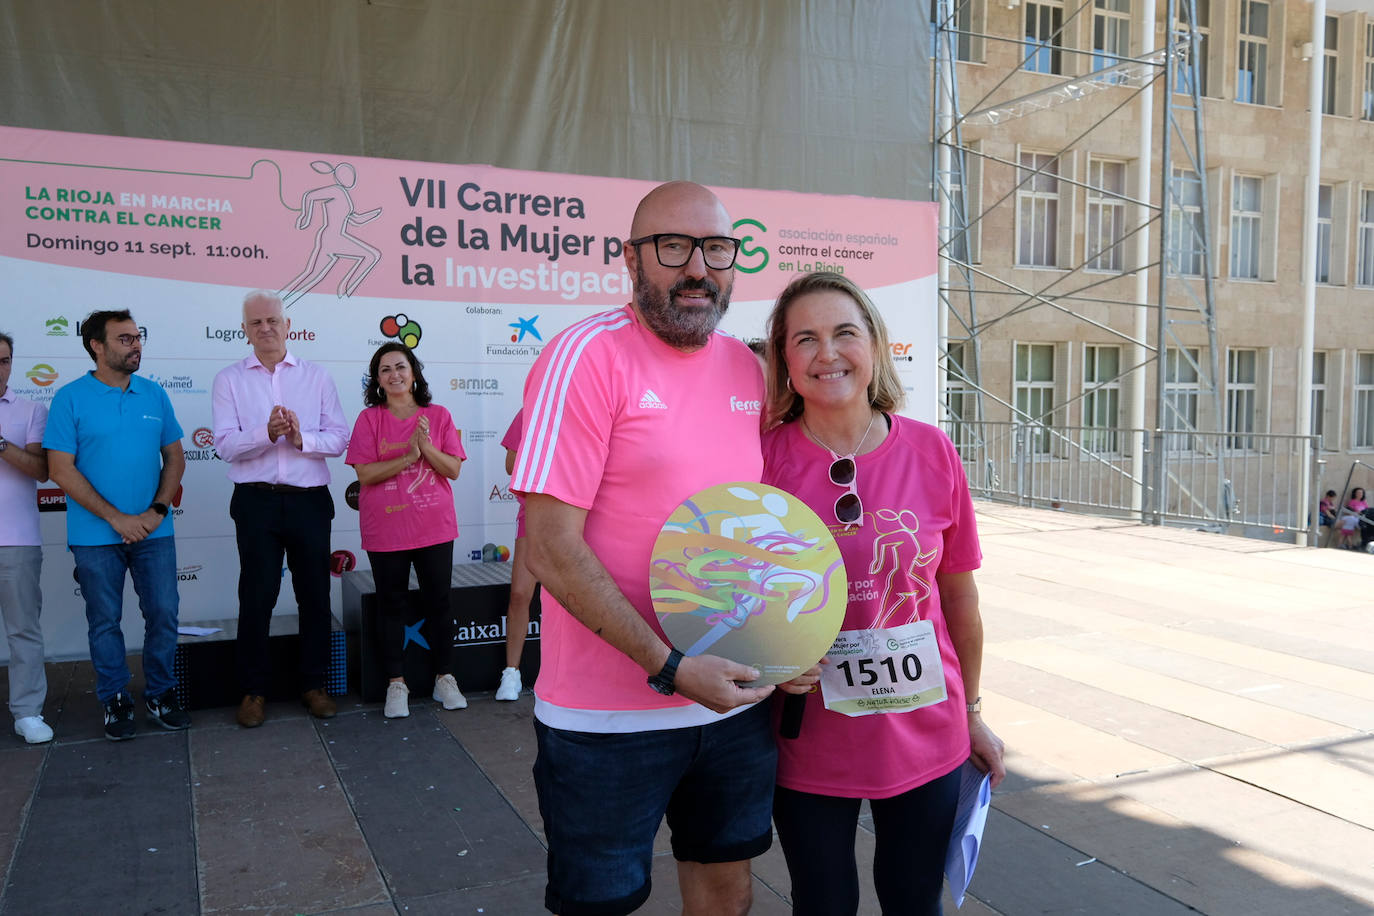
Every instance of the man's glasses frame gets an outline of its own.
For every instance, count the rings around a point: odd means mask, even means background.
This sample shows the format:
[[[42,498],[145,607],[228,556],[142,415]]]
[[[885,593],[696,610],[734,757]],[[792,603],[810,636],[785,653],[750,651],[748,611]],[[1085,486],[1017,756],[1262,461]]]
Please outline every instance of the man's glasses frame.
[[[846,492],[837,497],[834,507],[834,514],[837,522],[848,527],[863,527],[863,504],[857,492],[857,465],[853,457],[837,457],[829,467],[829,479],[835,485],[845,488]]]
[[[688,264],[695,249],[701,248],[705,265],[712,270],[726,270],[734,266],[741,243],[740,239],[724,236],[696,237],[679,233],[657,233],[626,240],[626,245],[637,246],[653,242],[658,263],[665,268],[678,268]],[[728,261],[724,251],[707,249],[708,242],[714,246],[728,242]],[[674,242],[685,247],[685,253],[672,247]]]
[[[142,334],[120,334],[114,336],[114,340],[118,341],[122,345],[126,347],[132,346],[134,343],[142,340]]]

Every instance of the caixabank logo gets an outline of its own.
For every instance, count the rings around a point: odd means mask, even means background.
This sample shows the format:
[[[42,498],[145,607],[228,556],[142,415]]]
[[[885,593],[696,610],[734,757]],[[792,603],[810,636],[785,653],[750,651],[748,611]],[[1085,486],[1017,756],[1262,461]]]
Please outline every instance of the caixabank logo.
[[[516,321],[507,323],[506,327],[510,329],[508,344],[488,344],[485,349],[487,356],[537,357],[542,350],[544,344],[542,334],[538,326],[539,315],[533,316],[518,316]]]

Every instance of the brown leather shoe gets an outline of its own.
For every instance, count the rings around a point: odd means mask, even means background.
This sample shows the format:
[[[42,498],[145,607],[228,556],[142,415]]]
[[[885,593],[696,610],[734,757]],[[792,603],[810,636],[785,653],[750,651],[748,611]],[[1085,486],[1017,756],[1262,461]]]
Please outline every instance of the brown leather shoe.
[[[304,693],[301,699],[303,703],[314,717],[325,719],[334,717],[337,712],[336,704],[323,688],[315,688]]]
[[[239,725],[246,728],[255,728],[261,726],[265,719],[265,697],[260,695],[250,695],[245,695],[237,711],[236,718]]]

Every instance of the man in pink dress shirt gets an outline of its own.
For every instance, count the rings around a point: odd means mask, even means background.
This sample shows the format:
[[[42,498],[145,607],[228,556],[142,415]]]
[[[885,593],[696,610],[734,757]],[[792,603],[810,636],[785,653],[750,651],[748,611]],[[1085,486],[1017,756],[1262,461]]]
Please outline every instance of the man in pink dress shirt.
[[[280,590],[283,555],[289,568],[298,607],[302,701],[319,719],[333,717],[337,707],[325,689],[331,616],[329,602],[330,529],[334,512],[327,458],[343,454],[349,434],[335,384],[324,369],[292,354],[287,348],[290,320],[284,316],[281,299],[272,292],[257,290],[244,297],[242,326],[254,353],[218,372],[212,389],[215,445],[235,485],[229,511],[235,522],[240,563],[237,667],[244,695],[236,719],[242,727],[261,726],[265,716],[265,698],[270,680],[267,631]]]

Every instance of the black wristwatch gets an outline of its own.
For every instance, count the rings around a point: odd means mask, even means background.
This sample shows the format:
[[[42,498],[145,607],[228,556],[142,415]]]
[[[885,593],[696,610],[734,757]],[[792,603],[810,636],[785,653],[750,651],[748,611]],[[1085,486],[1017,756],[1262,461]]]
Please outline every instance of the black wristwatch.
[[[168,506],[160,502],[153,502],[150,507],[154,511],[161,516],[166,517],[169,512]]]
[[[663,695],[670,696],[675,693],[675,678],[678,666],[683,658],[683,653],[676,649],[672,649],[663,667],[658,673],[647,678],[646,682],[650,688]]]

